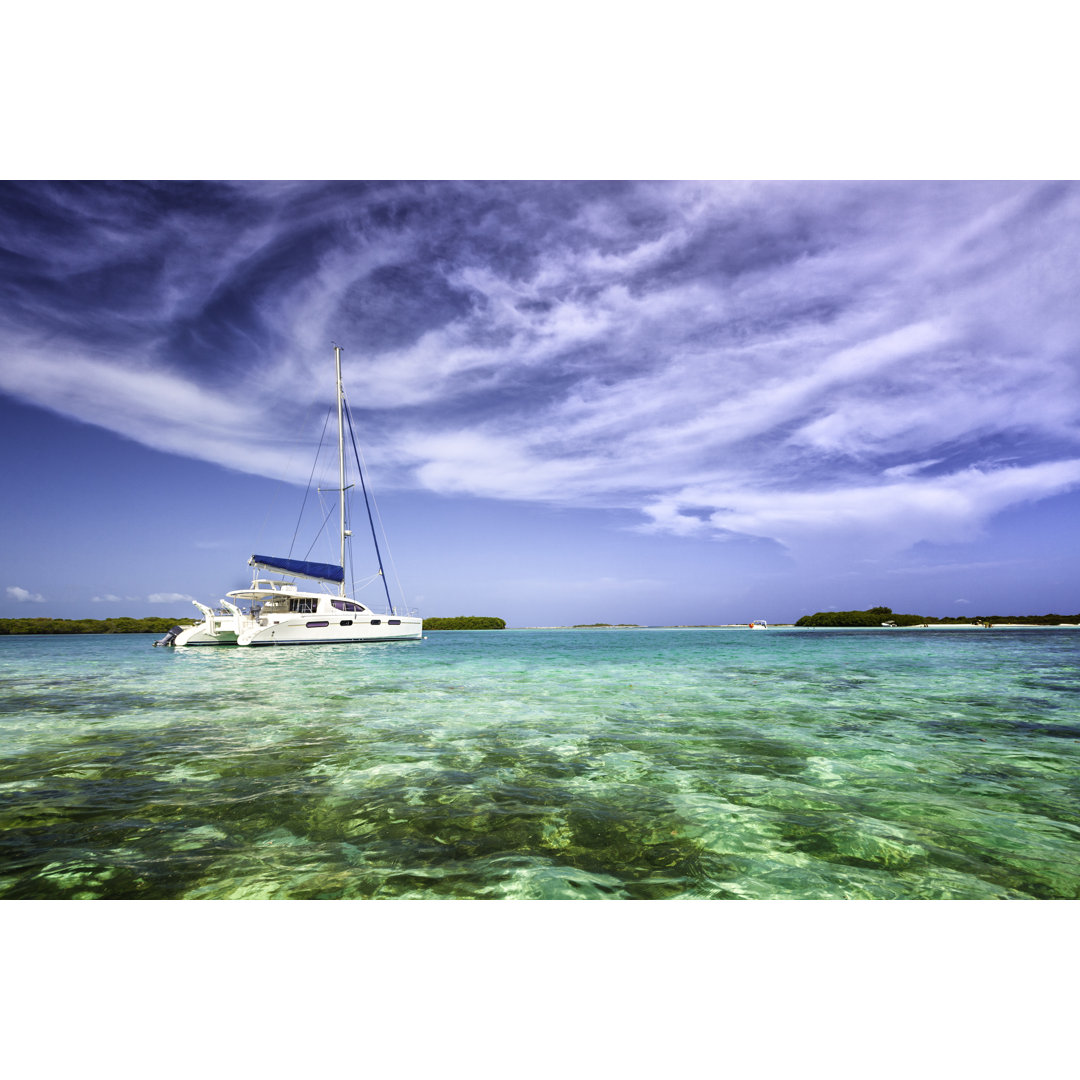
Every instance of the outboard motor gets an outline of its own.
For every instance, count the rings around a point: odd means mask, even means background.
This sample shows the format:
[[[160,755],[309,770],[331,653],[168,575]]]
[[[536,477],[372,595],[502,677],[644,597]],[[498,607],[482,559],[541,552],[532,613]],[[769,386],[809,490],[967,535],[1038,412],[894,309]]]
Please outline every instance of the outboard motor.
[[[153,643],[154,647],[163,646],[173,646],[178,635],[183,631],[184,627],[175,624],[167,633],[163,638]]]

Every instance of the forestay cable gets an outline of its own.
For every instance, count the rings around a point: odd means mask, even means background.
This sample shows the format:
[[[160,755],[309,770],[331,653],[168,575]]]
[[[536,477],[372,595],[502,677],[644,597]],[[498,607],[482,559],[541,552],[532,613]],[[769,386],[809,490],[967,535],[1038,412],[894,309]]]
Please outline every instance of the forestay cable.
[[[365,503],[371,533],[379,567],[379,575],[382,580],[390,614],[396,614],[395,606],[391,598],[385,573],[368,495],[354,433],[351,410],[346,399],[344,412],[349,428],[350,437]]]

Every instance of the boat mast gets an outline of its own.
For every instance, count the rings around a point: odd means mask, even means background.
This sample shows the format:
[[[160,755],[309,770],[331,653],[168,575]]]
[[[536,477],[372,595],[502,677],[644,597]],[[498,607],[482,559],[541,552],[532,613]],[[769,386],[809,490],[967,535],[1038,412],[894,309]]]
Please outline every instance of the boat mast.
[[[334,345],[335,355],[339,454],[339,490],[340,526],[340,563],[344,572],[345,564],[345,548],[347,533],[346,529],[345,500],[344,430],[343,425],[343,389],[341,369],[341,346]],[[342,582],[339,587],[339,595],[345,598],[346,590],[343,572]]]

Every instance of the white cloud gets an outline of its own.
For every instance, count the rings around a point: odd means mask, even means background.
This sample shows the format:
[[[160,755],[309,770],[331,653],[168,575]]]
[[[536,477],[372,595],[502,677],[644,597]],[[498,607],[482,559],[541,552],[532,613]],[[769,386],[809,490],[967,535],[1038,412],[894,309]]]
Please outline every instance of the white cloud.
[[[6,590],[7,594],[13,599],[18,602],[27,602],[40,603],[47,602],[45,597],[40,594],[33,593],[19,586],[9,586]]]
[[[174,593],[156,593],[150,594],[147,598],[147,602],[152,603],[177,603],[183,601],[191,602],[194,598],[187,594],[172,592]]]
[[[424,462],[416,467],[416,475],[424,486],[441,493],[462,492],[496,498],[543,499],[580,481],[584,473],[592,469],[594,464],[549,458],[536,454],[510,437],[496,437],[477,432],[462,432],[440,436],[414,436],[413,452]]]
[[[943,574],[954,576],[961,574],[990,570],[999,571],[1008,568],[1014,570],[1028,561],[1021,559],[1009,559],[1005,560],[986,560],[932,564],[919,564],[889,567],[886,572],[893,576],[922,576]]]
[[[242,471],[300,481],[308,476],[310,458],[302,462],[295,457],[295,443],[286,442],[265,427],[268,407],[276,401],[237,383],[225,391],[202,386],[192,376],[147,365],[135,366],[119,357],[107,362],[74,349],[45,352],[33,347],[12,350],[0,367],[0,390],[88,423],[99,423],[155,449],[221,464]],[[299,416],[314,394],[308,379],[287,390],[289,416]],[[329,377],[322,388],[329,393]]]
[[[884,469],[881,475],[894,479],[902,479],[922,471],[940,463],[944,459],[938,458],[932,458],[903,464]]]
[[[794,552],[860,552],[865,559],[875,552],[900,551],[922,540],[957,542],[974,538],[987,518],[1010,506],[1068,491],[1080,485],[1080,458],[1031,466],[987,470],[971,469],[921,480],[910,478],[872,486],[856,485],[814,491],[725,489],[702,485],[686,488],[676,495],[655,501],[645,508],[655,530],[681,533],[720,530],[776,539]],[[682,511],[704,506],[716,507],[707,523]]]

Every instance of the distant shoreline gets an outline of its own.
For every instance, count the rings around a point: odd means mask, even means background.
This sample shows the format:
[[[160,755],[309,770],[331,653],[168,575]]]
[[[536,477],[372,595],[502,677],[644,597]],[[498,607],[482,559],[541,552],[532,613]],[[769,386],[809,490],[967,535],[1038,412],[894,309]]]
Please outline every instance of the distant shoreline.
[[[111,634],[162,634],[178,623],[187,624],[194,622],[189,618],[176,620],[156,618],[145,619],[75,620],[26,620],[0,619],[0,637]],[[798,626],[792,623],[770,623],[766,630],[835,631],[864,631],[887,632],[932,630],[940,631],[1013,630],[1048,630],[1065,629],[1080,630],[1080,624],[1066,623],[1059,624],[996,622],[988,626],[970,623],[933,623],[891,627],[879,626]],[[635,631],[657,629],[721,629],[750,630],[748,623],[729,624],[587,624],[505,627],[509,631]],[[473,632],[470,627],[457,632]],[[42,623],[52,623],[50,628],[43,627]],[[432,633],[439,628],[431,627]]]
[[[798,629],[802,631],[870,631],[891,632],[933,630],[943,631],[960,630],[967,631],[1009,629],[1024,630],[1048,630],[1065,629],[1080,630],[1080,624],[1069,623],[1053,624],[1011,623],[1003,622],[988,626],[965,623],[940,623],[920,624],[900,627],[862,626],[840,627],[797,627],[793,624],[770,623],[768,629]],[[751,629],[747,623],[731,624],[675,624],[653,625],[640,624],[596,625],[566,625],[507,627],[507,630],[607,631],[661,629]]]

